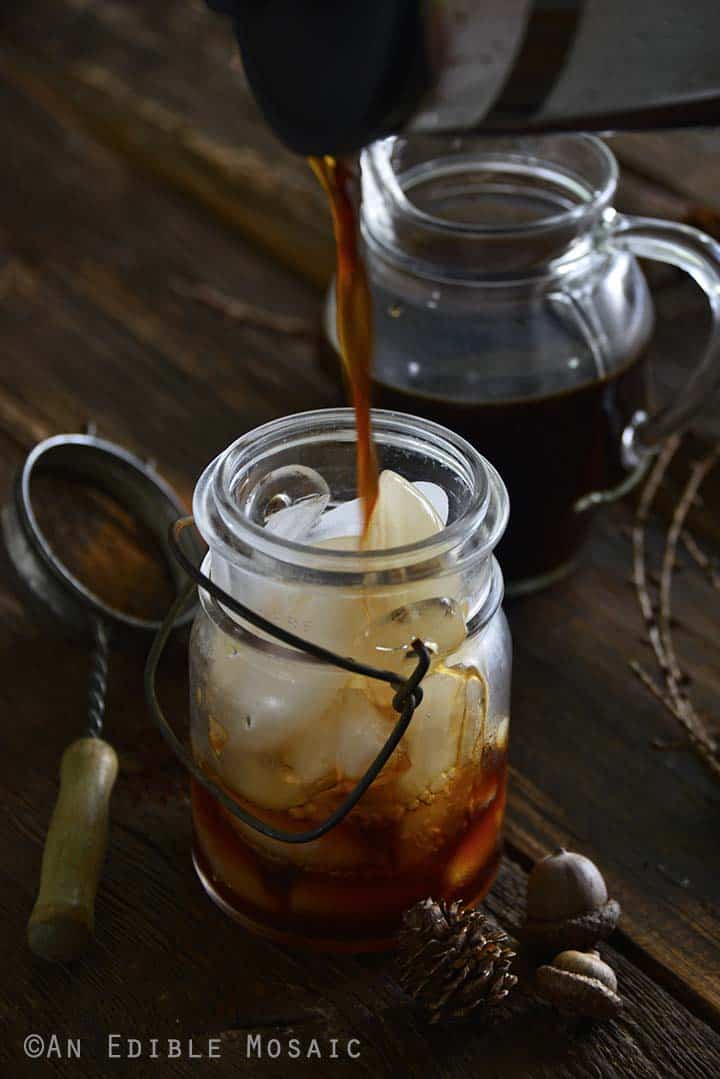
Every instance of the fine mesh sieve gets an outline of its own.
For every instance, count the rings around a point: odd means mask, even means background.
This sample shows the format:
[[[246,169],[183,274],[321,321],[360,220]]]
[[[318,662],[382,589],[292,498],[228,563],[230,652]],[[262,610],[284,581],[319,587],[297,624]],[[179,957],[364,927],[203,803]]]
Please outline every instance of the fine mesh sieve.
[[[53,436],[34,447],[17,473],[11,495],[2,512],[3,535],[13,566],[34,600],[67,625],[93,641],[89,683],[87,720],[84,735],[68,746],[62,758],[60,791],[48,832],[43,856],[40,890],[28,924],[28,942],[33,952],[46,959],[69,960],[83,953],[92,938],[95,896],[107,839],[108,805],[118,766],[115,750],[102,738],[110,635],[141,631],[157,633],[163,620],[142,608],[143,587],[123,595],[113,583],[124,548],[111,540],[122,522],[135,522],[174,595],[187,594],[185,573],[172,556],[168,541],[168,528],[185,512],[181,501],[150,464],[114,444],[89,433]],[[73,486],[87,490],[85,528],[73,531],[67,505]],[[177,613],[174,625],[186,624],[194,615],[194,604],[186,603]],[[143,579],[150,573],[149,555],[136,558],[135,572]],[[84,574],[94,560],[83,556],[94,542],[97,581]],[[97,521],[104,512],[108,523],[99,528]],[[43,488],[42,499],[36,497],[39,483]],[[54,501],[54,517],[46,511]]]

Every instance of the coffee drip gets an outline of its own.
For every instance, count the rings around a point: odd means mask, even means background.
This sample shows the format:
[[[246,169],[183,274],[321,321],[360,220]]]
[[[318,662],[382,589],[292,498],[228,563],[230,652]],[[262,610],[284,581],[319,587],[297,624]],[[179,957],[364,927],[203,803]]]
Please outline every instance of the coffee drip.
[[[373,332],[371,295],[365,265],[359,249],[357,220],[350,190],[351,176],[347,167],[332,156],[310,158],[310,165],[328,196],[332,217],[336,248],[336,284],[337,335],[345,374],[355,412],[357,435],[357,488],[359,497],[363,500],[365,532],[378,496],[379,475],[376,451],[372,436],[370,413]]]

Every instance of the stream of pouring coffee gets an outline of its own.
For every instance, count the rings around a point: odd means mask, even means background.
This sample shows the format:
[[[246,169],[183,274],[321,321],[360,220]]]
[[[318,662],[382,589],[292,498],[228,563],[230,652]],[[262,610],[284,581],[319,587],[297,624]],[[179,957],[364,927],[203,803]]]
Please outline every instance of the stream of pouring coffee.
[[[350,192],[351,175],[346,166],[331,156],[309,158],[310,165],[326,192],[331,209],[336,250],[336,295],[337,331],[341,354],[355,412],[357,435],[357,487],[359,497],[363,500],[364,522],[366,532],[378,494],[378,466],[370,419],[370,401],[373,339],[371,298],[365,266],[359,250],[356,215]]]

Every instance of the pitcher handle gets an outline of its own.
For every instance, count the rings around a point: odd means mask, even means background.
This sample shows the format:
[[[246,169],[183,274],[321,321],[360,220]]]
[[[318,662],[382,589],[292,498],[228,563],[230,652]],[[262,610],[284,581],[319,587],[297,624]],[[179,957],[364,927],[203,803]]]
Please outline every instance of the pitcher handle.
[[[622,215],[611,209],[606,211],[599,246],[609,250],[629,252],[635,256],[668,263],[685,271],[704,292],[710,307],[712,321],[709,339],[697,365],[685,389],[675,400],[651,415],[644,411],[636,412],[622,433],[622,464],[630,471],[624,482],[612,490],[593,492],[580,498],[574,508],[580,512],[597,503],[613,501],[621,497],[641,480],[658,448],[670,435],[682,430],[687,424],[712,398],[720,386],[720,245],[711,237],[697,229],[678,223],[650,218]]]

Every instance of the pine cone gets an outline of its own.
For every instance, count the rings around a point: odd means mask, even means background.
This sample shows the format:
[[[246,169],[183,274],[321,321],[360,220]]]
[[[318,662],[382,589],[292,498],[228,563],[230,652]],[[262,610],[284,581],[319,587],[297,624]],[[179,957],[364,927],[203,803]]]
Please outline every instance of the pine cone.
[[[481,912],[476,910],[466,910],[458,900],[451,903],[427,899],[418,903],[405,914],[399,940],[401,969],[400,980],[405,991],[424,1006],[430,1014],[430,1022],[435,1023],[445,1019],[464,1017],[483,1005],[493,1005],[505,998],[518,980],[509,970],[515,956],[509,936]]]

